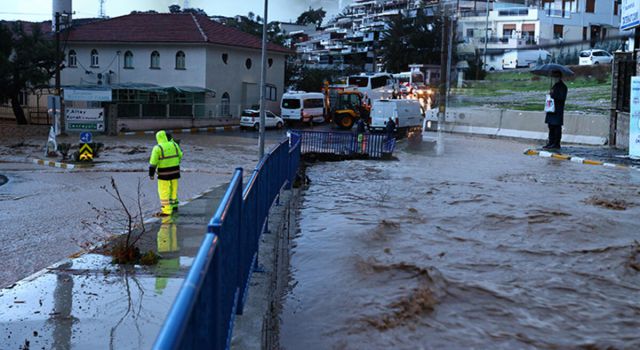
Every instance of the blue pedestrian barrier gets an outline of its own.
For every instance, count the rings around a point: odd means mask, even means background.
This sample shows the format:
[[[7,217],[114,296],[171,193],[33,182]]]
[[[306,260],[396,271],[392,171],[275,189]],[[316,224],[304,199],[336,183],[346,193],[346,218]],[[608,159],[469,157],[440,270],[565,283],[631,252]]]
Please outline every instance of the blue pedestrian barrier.
[[[154,345],[154,349],[229,349],[235,316],[243,313],[251,274],[257,265],[260,236],[268,229],[268,219],[270,208],[279,200],[280,192],[285,188],[291,188],[296,176],[301,154],[301,140],[288,139],[281,142],[262,158],[243,187],[243,170],[237,168],[215,214],[208,224],[207,232],[190,270],[173,304]]]
[[[358,155],[365,156],[376,159],[389,156],[393,153],[396,143],[395,139],[384,134],[368,133],[361,134],[361,139],[357,133],[349,132],[323,131],[309,131],[307,130],[301,131],[296,130],[291,132],[292,140],[301,141],[301,153],[330,154],[344,156],[354,156]]]

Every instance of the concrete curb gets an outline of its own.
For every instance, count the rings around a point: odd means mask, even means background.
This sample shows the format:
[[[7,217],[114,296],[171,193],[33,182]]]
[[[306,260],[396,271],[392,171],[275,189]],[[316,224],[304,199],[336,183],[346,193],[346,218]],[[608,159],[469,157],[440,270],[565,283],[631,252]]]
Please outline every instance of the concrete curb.
[[[546,151],[541,151],[533,149],[528,149],[523,153],[526,155],[533,156],[537,156],[545,158],[551,158],[559,160],[563,160],[581,164],[602,166],[610,168],[625,169],[631,169],[640,171],[640,168],[633,166],[629,166],[617,164],[594,160],[591,160],[580,157]]]
[[[85,166],[86,165],[82,165],[70,164],[61,162],[49,161],[35,158],[31,159],[31,160],[34,164],[46,166],[72,170],[72,169],[89,167],[89,165]]]
[[[198,133],[204,133],[206,132],[211,133],[236,130],[241,127],[238,125],[226,125],[228,126],[210,127],[191,128],[175,129],[170,129],[166,130],[174,134],[192,133],[190,134]],[[118,136],[133,136],[154,135],[158,131],[152,130],[148,130],[146,131],[138,131],[124,132],[118,133]]]

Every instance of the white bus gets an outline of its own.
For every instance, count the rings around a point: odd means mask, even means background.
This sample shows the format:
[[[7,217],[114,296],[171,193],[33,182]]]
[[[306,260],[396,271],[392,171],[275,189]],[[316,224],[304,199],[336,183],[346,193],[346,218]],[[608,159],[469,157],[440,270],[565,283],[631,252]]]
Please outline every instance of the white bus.
[[[388,73],[364,73],[359,75],[349,76],[347,80],[347,85],[356,87],[358,91],[366,95],[371,100],[379,99],[387,97],[393,89],[394,80],[392,75]]]

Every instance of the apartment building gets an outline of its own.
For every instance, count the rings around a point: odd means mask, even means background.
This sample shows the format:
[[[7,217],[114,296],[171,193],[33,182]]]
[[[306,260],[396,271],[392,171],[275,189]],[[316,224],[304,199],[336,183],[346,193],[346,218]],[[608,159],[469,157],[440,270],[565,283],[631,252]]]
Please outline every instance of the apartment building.
[[[479,51],[482,55],[487,48],[488,64],[493,67],[494,60],[506,51],[522,49],[546,45],[549,51],[558,51],[554,44],[576,43],[571,49],[580,50],[606,43],[608,39],[619,35],[620,11],[620,4],[616,1],[576,0],[532,1],[514,1],[490,3],[489,11],[483,10],[461,12],[457,28],[458,37],[463,39],[458,46],[458,54],[469,55]]]

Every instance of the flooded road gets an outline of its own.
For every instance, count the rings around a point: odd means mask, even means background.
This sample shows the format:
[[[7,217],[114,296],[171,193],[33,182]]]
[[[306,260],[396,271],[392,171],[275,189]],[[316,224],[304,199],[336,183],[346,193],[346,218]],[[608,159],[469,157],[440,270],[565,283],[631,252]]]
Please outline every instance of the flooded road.
[[[290,289],[285,297],[281,329],[281,345],[286,349],[640,349],[640,264],[640,248],[633,242],[640,239],[640,172],[609,169],[521,155],[527,144],[510,141],[447,136],[444,156],[437,157],[432,150],[399,150],[397,162],[357,161],[313,164],[307,174],[313,182],[303,195],[298,232],[293,248]]]
[[[30,157],[42,158],[41,146],[45,142],[36,138],[19,140],[5,139],[0,142],[0,174],[8,177],[8,182],[0,187],[0,239],[3,243],[0,247],[0,258],[5,267],[0,270],[0,288],[5,287],[26,276],[81,250],[86,246],[99,242],[111,234],[122,230],[122,223],[116,220],[95,224],[96,213],[91,207],[112,210],[116,213],[123,213],[114,200],[101,187],[109,184],[111,176],[115,179],[129,206],[135,207],[137,182],[141,181],[145,218],[160,210],[156,182],[148,179],[148,160],[156,139],[153,135],[139,137],[97,137],[96,142],[104,142],[105,149],[93,168],[66,170],[31,164]],[[256,132],[223,132],[225,133],[175,134],[176,139],[181,139],[185,155],[181,168],[182,173],[179,188],[179,198],[184,201],[212,187],[228,182],[235,167],[254,168],[258,159],[258,141]],[[284,137],[284,131],[268,131],[267,146]],[[63,141],[77,143],[77,135]]]

